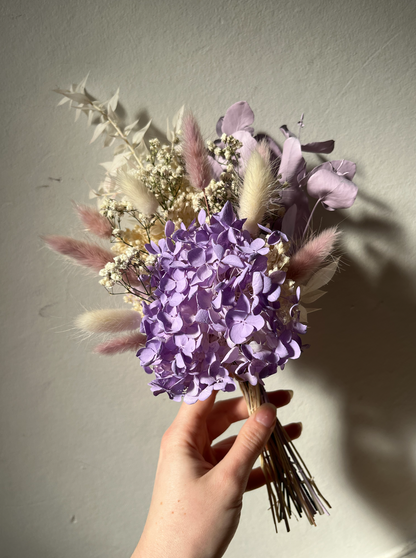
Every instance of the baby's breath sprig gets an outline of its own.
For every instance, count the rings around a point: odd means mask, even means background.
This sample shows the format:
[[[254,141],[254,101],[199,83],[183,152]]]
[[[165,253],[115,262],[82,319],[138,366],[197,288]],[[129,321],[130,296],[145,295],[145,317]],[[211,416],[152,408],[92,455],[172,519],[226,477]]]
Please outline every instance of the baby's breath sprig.
[[[213,214],[220,212],[227,201],[230,201],[234,207],[238,199],[238,180],[236,175],[229,173],[231,174],[222,173],[222,179],[218,181],[212,180],[207,186],[203,192],[194,192],[192,200],[192,208],[196,213],[200,210],[204,208],[206,203],[208,203],[210,210]]]
[[[206,203],[209,205],[209,209],[214,213],[221,211],[226,202],[230,201],[235,208],[238,200],[239,184],[238,167],[241,156],[239,151],[242,146],[241,142],[231,135],[222,134],[221,139],[223,146],[217,144],[211,141],[207,141],[207,149],[223,167],[224,169],[220,176],[218,181],[212,180],[205,189],[203,193],[198,193],[194,196],[193,205],[194,210],[198,211],[203,208]]]
[[[165,212],[169,212],[183,184],[185,172],[183,160],[181,152],[181,148],[178,144],[178,137],[176,136],[170,145],[161,145],[159,139],[153,139],[149,141],[149,152],[145,159],[145,163],[138,170],[138,177],[156,197]]]
[[[150,277],[150,270],[145,260],[148,255],[146,252],[133,247],[129,247],[121,254],[115,257],[112,262],[108,262],[105,266],[98,274],[103,278],[98,282],[102,285],[112,294],[130,294],[148,302],[154,299],[153,298],[149,282],[146,278]],[[115,285],[121,285],[125,290],[121,293],[115,293],[113,289]],[[136,284],[132,285],[132,278]]]
[[[207,141],[207,147],[208,151],[212,153],[219,161],[223,160],[224,164],[232,164],[234,169],[238,164],[239,160],[241,157],[239,150],[244,145],[237,139],[231,135],[226,135],[225,133],[221,135],[221,140],[223,147],[211,141]]]

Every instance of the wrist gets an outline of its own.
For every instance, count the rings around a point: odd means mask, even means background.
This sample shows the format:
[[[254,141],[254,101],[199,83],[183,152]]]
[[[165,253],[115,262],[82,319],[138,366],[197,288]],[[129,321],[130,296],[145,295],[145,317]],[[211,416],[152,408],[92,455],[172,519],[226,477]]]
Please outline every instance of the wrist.
[[[157,533],[144,530],[139,542],[131,558],[209,558],[201,549],[199,544],[194,546],[185,532],[182,536],[177,532],[170,537],[166,534],[165,528],[161,528]]]

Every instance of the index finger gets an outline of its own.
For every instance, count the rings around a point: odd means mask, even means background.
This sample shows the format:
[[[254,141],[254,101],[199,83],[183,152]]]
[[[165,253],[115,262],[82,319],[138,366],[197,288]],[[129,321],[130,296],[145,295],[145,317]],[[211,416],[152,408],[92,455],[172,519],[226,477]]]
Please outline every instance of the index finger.
[[[188,435],[192,437],[198,436],[206,422],[206,420],[214,405],[217,392],[215,389],[212,394],[204,401],[198,401],[193,404],[182,403],[177,416],[174,421],[173,425],[177,425]]]

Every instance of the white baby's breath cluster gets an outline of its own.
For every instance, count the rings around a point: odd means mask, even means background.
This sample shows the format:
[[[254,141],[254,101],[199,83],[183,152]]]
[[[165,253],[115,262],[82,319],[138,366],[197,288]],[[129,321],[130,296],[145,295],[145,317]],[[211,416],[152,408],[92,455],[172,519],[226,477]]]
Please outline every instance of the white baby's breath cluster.
[[[229,136],[224,133],[221,137],[221,141],[223,146],[215,144],[214,142],[210,141],[207,142],[207,147],[210,152],[220,159],[224,159],[226,161],[233,161],[238,162],[240,155],[238,151],[244,145],[237,139],[234,136],[230,135]]]
[[[296,285],[294,281],[290,280],[286,280],[281,287],[281,294],[279,298],[280,304],[280,308],[276,310],[277,315],[283,324],[287,324],[293,320],[293,312],[299,312],[299,309],[293,309],[293,304],[292,300],[296,292]]]
[[[201,209],[205,209],[207,201],[212,213],[220,212],[227,201],[230,201],[234,204],[237,199],[239,186],[235,175],[230,173],[230,179],[223,173],[224,180],[216,181],[212,179],[203,192],[197,192],[193,191],[191,196],[192,202],[192,208],[194,213],[198,213]]]
[[[102,270],[100,270],[99,275],[104,278],[98,282],[108,288],[112,288],[117,283],[122,282],[124,273],[132,263],[135,260],[140,260],[140,251],[135,248],[127,248],[125,252],[115,257],[113,262],[108,262]]]
[[[142,257],[143,256],[142,251],[134,247],[128,247],[123,253],[115,257],[114,258],[113,262],[108,262],[102,270],[100,270],[99,275],[104,278],[100,280],[100,284],[104,285],[107,288],[113,288],[115,284],[120,283],[125,285],[128,284],[128,278],[126,278],[126,272],[131,269],[137,270],[139,274],[144,272],[147,267]]]
[[[149,141],[149,151],[141,165],[138,169],[138,177],[147,188],[154,194],[163,210],[168,212],[174,201],[182,185],[185,173],[181,153],[182,151],[177,139],[170,145],[162,145],[158,139],[153,139]]]
[[[278,271],[287,271],[290,260],[289,254],[291,245],[290,241],[286,241],[282,240],[276,244],[272,245],[265,244],[269,247],[269,252],[267,255],[268,260],[267,269],[269,274]]]
[[[123,216],[125,213],[129,213],[135,211],[135,209],[129,201],[125,199],[119,201],[113,198],[105,197],[102,202],[100,206],[99,210],[102,215],[106,217],[110,220]]]
[[[207,149],[222,162],[225,170],[222,172],[218,181],[211,180],[203,192],[193,192],[192,201],[192,208],[196,213],[201,209],[205,208],[208,202],[209,210],[213,213],[220,212],[227,201],[231,202],[234,207],[237,203],[239,190],[239,179],[236,170],[240,158],[240,154],[238,150],[242,148],[242,143],[232,136],[222,134],[221,139],[223,147],[220,146],[211,141],[207,141]]]

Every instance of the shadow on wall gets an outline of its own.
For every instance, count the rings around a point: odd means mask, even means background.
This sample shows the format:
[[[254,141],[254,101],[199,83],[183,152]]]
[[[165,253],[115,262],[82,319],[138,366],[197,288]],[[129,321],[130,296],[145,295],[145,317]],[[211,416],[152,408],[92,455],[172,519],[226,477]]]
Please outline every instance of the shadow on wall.
[[[415,370],[416,344],[414,322],[416,311],[416,296],[412,279],[406,271],[380,253],[366,239],[365,248],[367,253],[364,261],[353,261],[343,258],[348,265],[336,278],[336,283],[322,300],[325,311],[314,314],[310,321],[312,326],[307,339],[313,346],[322,348],[318,355],[308,350],[304,357],[311,359],[304,369],[318,377],[337,393],[343,407],[343,436],[340,442],[347,474],[358,493],[365,499],[399,531],[413,538],[416,532],[416,457],[412,452],[416,439]],[[371,217],[355,222],[348,218],[343,227],[363,239],[375,238],[402,253],[407,250],[398,227],[388,220]],[[369,261],[377,261],[378,277],[370,280],[364,266]],[[301,377],[303,367],[298,367],[295,373]],[[364,201],[372,202],[364,196]]]

